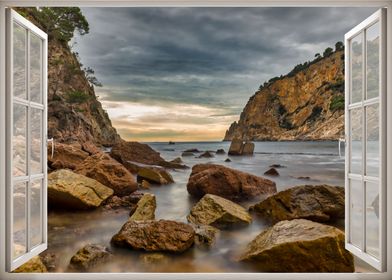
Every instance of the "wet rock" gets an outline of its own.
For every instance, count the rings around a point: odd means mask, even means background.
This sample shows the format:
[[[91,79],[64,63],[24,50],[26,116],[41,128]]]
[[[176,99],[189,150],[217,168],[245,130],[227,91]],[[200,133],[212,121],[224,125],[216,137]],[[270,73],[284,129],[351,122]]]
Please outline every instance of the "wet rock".
[[[187,187],[188,192],[193,196],[197,197],[201,197],[207,194],[214,194],[234,201],[252,198],[264,194],[272,194],[276,192],[276,187],[275,183],[267,179],[229,168],[222,165],[210,164],[200,164],[193,166],[191,175],[190,175]]]
[[[135,177],[122,165],[108,155],[103,153],[99,153],[91,156],[87,158],[79,165],[75,171],[78,173],[96,180],[113,190],[115,195],[120,196],[124,196],[128,195],[137,190],[137,183]]]
[[[252,219],[248,212],[241,206],[231,201],[215,195],[207,194],[193,206],[190,213],[187,217],[189,222],[197,225],[209,225],[214,226],[219,228],[234,225],[247,225],[251,223]]]
[[[22,265],[18,268],[13,271],[15,273],[43,273],[48,272],[47,268],[46,267],[39,256],[35,256],[24,264]]]
[[[182,153],[181,156],[183,157],[194,156],[194,153],[192,152],[186,152],[186,151]]]
[[[156,221],[152,220],[146,221],[130,221],[126,222],[118,233],[112,237],[112,245],[130,248],[136,250],[141,250],[153,252],[160,251],[164,251],[176,253],[180,253],[185,251],[193,245],[195,233],[191,226],[183,223],[173,221],[163,220]]]
[[[298,178],[296,179],[303,180],[308,180],[312,179],[308,176],[300,176],[295,178]]]
[[[250,142],[251,141],[247,141],[243,144],[242,151],[242,155],[253,155],[254,151],[254,147],[255,147],[254,143]]]
[[[212,226],[206,225],[201,225],[191,224],[195,231],[195,244],[201,246],[208,247],[208,248],[212,246],[215,242],[217,237],[218,236],[220,231],[216,228]]]
[[[113,195],[113,190],[107,187],[95,180],[73,172],[69,170],[62,169],[51,173],[48,176],[48,199],[49,205],[57,208],[78,209],[88,209],[95,208],[101,205],[103,201],[104,201]]]
[[[127,196],[120,197],[116,196],[113,196],[107,200],[104,204],[104,208],[106,209],[110,209],[129,208],[133,208],[141,198],[144,194],[138,191],[135,191],[135,192]]]
[[[266,272],[354,272],[354,266],[353,257],[345,248],[344,232],[334,227],[325,225],[302,219],[297,219],[290,221],[282,221],[258,235],[247,247],[245,251],[239,260],[249,262],[255,265],[259,271]]]
[[[136,221],[141,220],[155,220],[156,200],[155,195],[147,193],[142,196],[142,197],[138,202],[134,211],[129,219],[130,220]]]
[[[137,179],[140,183],[143,179],[144,180],[148,181],[149,183],[163,185],[173,183],[174,181],[172,177],[168,171],[161,167],[141,167],[138,172],[137,175]]]
[[[232,161],[228,158],[224,161],[226,162],[230,162]]]
[[[345,210],[344,188],[342,187],[325,185],[301,185],[279,192],[271,196],[251,207],[251,210],[254,211],[272,222],[277,222],[283,220],[289,220],[301,218],[307,219],[319,222],[324,222],[341,218],[344,218]]]
[[[68,269],[71,271],[78,271],[82,272],[87,271],[95,266],[108,260],[112,255],[107,248],[101,245],[93,244],[89,244],[82,248],[71,258],[70,263]]]
[[[274,176],[278,176],[280,175],[278,171],[274,168],[271,168],[265,172],[264,175]]]
[[[226,154],[226,153],[224,149],[218,149],[216,152],[216,154],[220,154],[221,155]]]
[[[150,189],[151,185],[147,180],[142,180],[142,182],[140,184],[140,188],[145,189]]]
[[[144,254],[141,254],[139,257],[140,261],[144,264],[146,265],[150,265],[166,263],[170,260],[164,254],[160,253],[148,253]]]
[[[243,141],[238,139],[233,139],[230,146],[228,154],[231,155],[242,155]]]
[[[201,151],[196,148],[190,148],[192,149],[188,149],[183,152],[196,153],[200,153]]]
[[[182,164],[183,162],[181,158],[179,157],[176,158],[169,162],[172,162],[170,163]]]
[[[211,153],[212,152],[207,151],[203,153],[199,156],[197,157],[200,158],[211,158],[215,156]]]
[[[273,168],[285,168],[287,167],[280,164],[273,164],[268,167]]]
[[[48,146],[48,163],[49,167],[53,170],[62,169],[69,169],[73,170],[89,156],[89,153],[83,151],[79,143],[71,144],[55,143],[54,155],[55,156],[51,157],[51,151],[52,147],[50,143]]]

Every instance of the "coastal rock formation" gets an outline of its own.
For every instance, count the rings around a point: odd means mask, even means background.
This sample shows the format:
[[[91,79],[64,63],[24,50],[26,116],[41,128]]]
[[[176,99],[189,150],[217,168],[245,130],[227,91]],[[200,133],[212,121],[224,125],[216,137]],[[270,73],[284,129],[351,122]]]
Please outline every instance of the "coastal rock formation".
[[[214,156],[211,152],[207,151],[205,151],[205,152],[198,156],[198,158],[213,158]]]
[[[206,225],[199,225],[191,224],[195,231],[195,244],[201,246],[207,247],[208,248],[212,246],[215,243],[216,239],[220,232],[220,230],[212,226]]]
[[[242,112],[238,122],[234,122],[226,132],[224,140],[228,141],[236,138],[255,141],[272,140],[335,140],[341,137],[344,132],[344,58],[343,51],[339,50],[326,57],[317,59],[300,69],[296,68],[287,75],[275,78],[264,84],[249,100]]]
[[[254,152],[254,143],[247,141],[245,141],[245,142],[236,138],[232,140],[229,150],[228,154],[231,155],[252,155]]]
[[[321,222],[325,222],[336,219],[344,218],[345,210],[345,200],[344,189],[343,187],[324,185],[304,185],[302,186],[297,186],[277,193],[269,197],[257,204],[251,207],[251,210],[261,215],[265,218],[273,222],[277,222],[283,220],[289,220],[301,218]]]
[[[133,192],[137,190],[137,183],[134,177],[125,167],[115,160],[108,155],[103,153],[99,153],[91,156],[85,159],[77,168],[75,172],[94,179],[98,181],[108,187],[113,189],[115,195],[119,196],[123,196],[128,195]]]
[[[279,176],[279,172],[274,168],[273,167],[271,168],[264,173],[264,175],[275,176]]]
[[[276,187],[275,183],[267,179],[229,168],[222,165],[210,164],[199,164],[193,166],[191,175],[190,175],[187,187],[188,192],[193,196],[197,197],[201,197],[207,194],[213,194],[235,201],[252,198],[264,194],[272,194],[276,192]]]
[[[88,209],[95,208],[101,205],[103,201],[104,201],[113,195],[113,190],[105,186],[96,180],[80,175],[68,170],[63,169],[50,173],[48,176],[48,195],[49,205],[57,208],[76,209]]]
[[[148,166],[140,166],[138,169],[137,175],[137,179],[140,183],[144,180],[148,181],[149,183],[163,185],[169,184],[174,182],[173,178],[170,173],[165,170],[164,168],[157,166],[152,167]]]
[[[44,273],[48,272],[47,268],[46,267],[39,256],[35,256],[25,263],[18,268],[13,271],[13,273]]]
[[[71,271],[79,272],[83,272],[87,271],[95,266],[108,260],[112,255],[109,250],[105,246],[94,244],[89,244],[78,250],[76,254],[71,258],[70,263],[68,269]]]
[[[251,223],[252,219],[248,212],[241,206],[231,201],[215,195],[207,194],[193,206],[190,213],[187,217],[189,222],[197,225],[208,225],[220,228],[235,225],[247,225]]]
[[[185,251],[193,245],[195,233],[191,226],[183,223],[173,221],[163,220],[155,221],[149,220],[147,221],[129,221],[125,223],[121,229],[112,239],[112,244],[122,247],[127,247],[136,250],[141,250],[153,252],[160,251],[164,251],[176,253],[180,253]]]
[[[354,266],[353,257],[345,248],[344,232],[334,227],[325,225],[302,219],[297,219],[290,221],[283,221],[264,231],[255,238],[247,247],[245,251],[239,260],[249,262],[255,265],[259,271],[264,272],[354,272]]]
[[[51,169],[69,169],[73,170],[89,156],[88,152],[83,151],[81,145],[77,143],[72,144],[54,143],[54,149],[53,158],[51,155],[52,144],[48,144],[48,164]]]
[[[155,195],[147,193],[142,196],[142,198],[136,203],[136,208],[129,219],[130,220],[136,221],[141,220],[154,220],[155,218],[155,211],[157,206],[156,204],[156,200]]]

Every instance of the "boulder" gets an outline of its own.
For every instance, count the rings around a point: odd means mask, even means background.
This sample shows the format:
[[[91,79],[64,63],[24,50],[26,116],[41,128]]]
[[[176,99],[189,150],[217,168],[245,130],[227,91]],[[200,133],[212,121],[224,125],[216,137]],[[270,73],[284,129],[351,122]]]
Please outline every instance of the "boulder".
[[[55,143],[53,158],[51,155],[51,151],[52,147],[50,143],[48,146],[48,164],[50,168],[54,170],[61,169],[69,169],[73,170],[89,156],[89,153],[82,150],[82,147],[78,144],[71,144]]]
[[[181,156],[183,157],[194,156],[194,153],[192,152],[186,152],[186,151],[182,153]]]
[[[208,247],[208,248],[212,246],[215,242],[217,237],[218,236],[220,231],[216,228],[212,226],[206,225],[199,225],[191,224],[191,225],[195,231],[195,244],[201,246]]]
[[[280,164],[273,164],[268,167],[273,168],[285,168],[287,167]]]
[[[127,208],[132,209],[136,206],[137,202],[141,199],[144,194],[138,191],[136,191],[131,194],[130,195],[121,197],[115,196],[110,197],[107,201],[104,202],[104,205],[105,209],[112,209]]]
[[[354,272],[354,266],[353,257],[345,248],[345,240],[344,233],[340,230],[334,227],[321,224],[303,219],[298,219],[290,221],[282,221],[276,224],[272,227],[264,231],[251,241],[242,255],[239,260],[251,263],[256,266],[259,271],[264,272]]]
[[[228,158],[224,161],[227,162],[231,162],[230,158]]]
[[[277,222],[283,220],[289,220],[301,218],[307,219],[319,222],[325,222],[341,218],[344,218],[345,210],[345,204],[344,189],[343,187],[324,185],[301,185],[282,191],[271,196],[249,208],[272,222]]]
[[[216,154],[220,154],[221,155],[226,154],[224,149],[217,149]]]
[[[280,175],[278,171],[274,168],[271,168],[265,172],[264,175],[274,176],[278,176]]]
[[[176,158],[170,161],[171,163],[182,164],[183,162],[181,158],[179,157]]]
[[[130,220],[136,221],[141,220],[155,220],[156,200],[155,195],[147,193],[142,196],[142,197],[138,202],[136,205],[136,208],[129,219]]]
[[[215,195],[207,194],[193,206],[190,213],[187,217],[189,222],[197,225],[209,225],[220,228],[229,226],[234,225],[247,225],[251,223],[252,219],[248,212],[241,206],[231,201]]]
[[[50,173],[48,176],[48,201],[50,206],[72,209],[86,209],[95,208],[101,205],[103,201],[104,201],[113,195],[113,190],[107,187],[95,180],[73,172],[69,170],[63,169]]]
[[[42,262],[45,266],[46,267],[48,272],[55,272],[57,267],[58,267],[59,261],[59,260],[58,256],[53,253],[47,251],[43,251],[39,256]]]
[[[139,185],[141,189],[150,189],[151,185],[147,180],[142,180],[140,184]]]
[[[108,260],[112,255],[107,248],[101,245],[93,244],[89,244],[78,250],[76,254],[71,258],[70,263],[68,269],[71,271],[78,271],[83,272],[87,271],[95,266]]]
[[[242,155],[253,155],[254,151],[254,147],[255,147],[254,143],[247,141],[243,144],[242,151]]]
[[[207,151],[203,153],[199,156],[197,157],[200,158],[211,158],[215,156],[211,153],[212,152]]]
[[[228,154],[231,155],[242,155],[243,143],[243,141],[238,139],[233,139],[230,146]]]
[[[83,143],[82,144],[82,148],[83,150],[91,155],[101,152],[101,150],[93,143],[88,141]]]
[[[235,201],[252,198],[261,195],[268,195],[276,192],[276,186],[274,182],[267,179],[229,168],[222,165],[210,164],[200,164],[193,166],[191,175],[190,175],[187,187],[188,192],[193,196],[197,197],[201,197],[207,194],[214,194]]]
[[[113,190],[115,195],[119,196],[123,196],[128,195],[137,190],[137,183],[134,177],[125,167],[115,160],[108,155],[103,153],[97,153],[85,159],[74,171],[78,173],[96,180],[100,182]]]
[[[196,148],[190,148],[192,149],[188,149],[183,152],[196,153],[200,153],[201,151]]]
[[[44,273],[48,272],[47,268],[46,267],[39,256],[36,256],[32,258],[24,264],[19,267],[12,272],[14,273]]]
[[[193,245],[195,233],[191,226],[183,223],[173,221],[163,220],[156,221],[152,220],[147,220],[145,221],[130,221],[126,222],[118,233],[112,237],[112,244],[116,246],[125,247],[137,250],[142,250],[151,252],[164,251],[176,253],[180,253],[185,251]]]
[[[137,179],[140,183],[144,180],[148,181],[149,183],[163,185],[173,183],[174,181],[172,177],[168,171],[161,167],[140,167],[137,173]]]

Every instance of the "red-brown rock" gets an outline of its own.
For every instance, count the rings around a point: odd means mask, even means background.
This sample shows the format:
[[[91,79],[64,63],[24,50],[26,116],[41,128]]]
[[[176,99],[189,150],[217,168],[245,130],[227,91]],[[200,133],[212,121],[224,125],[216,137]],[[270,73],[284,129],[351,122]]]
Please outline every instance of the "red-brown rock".
[[[230,200],[236,201],[250,198],[265,194],[272,194],[276,192],[276,186],[274,182],[267,179],[229,168],[221,165],[211,164],[199,164],[194,166],[187,185],[187,189],[190,194],[196,197],[201,197],[207,194],[212,194],[220,196]]]
[[[55,170],[60,169],[69,169],[73,170],[82,162],[89,156],[89,153],[83,151],[78,143],[71,144],[55,143],[54,146],[54,153],[52,158],[51,154],[52,148],[51,144],[48,145],[48,163],[50,168]]]

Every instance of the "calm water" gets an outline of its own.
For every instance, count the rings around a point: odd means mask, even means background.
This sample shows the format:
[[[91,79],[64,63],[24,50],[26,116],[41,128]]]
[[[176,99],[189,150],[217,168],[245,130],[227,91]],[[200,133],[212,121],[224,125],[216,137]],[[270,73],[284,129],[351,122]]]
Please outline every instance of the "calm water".
[[[326,184],[344,186],[344,157],[339,157],[337,142],[258,142],[255,147],[255,155],[246,157],[230,157],[232,162],[224,162],[228,155],[217,155],[210,159],[190,157],[183,157],[184,163],[191,167],[196,164],[209,162],[220,164],[256,175],[262,176],[271,164],[280,164],[287,167],[279,169],[280,176],[269,178],[276,182],[278,191],[297,185],[306,184]],[[193,247],[185,253],[180,255],[168,255],[166,261],[160,264],[144,264],[141,260],[142,252],[135,252],[125,249],[111,248],[115,256],[107,263],[98,267],[93,271],[108,272],[249,272],[254,270],[241,263],[237,263],[235,259],[248,243],[266,227],[262,220],[255,217],[253,223],[249,226],[241,229],[221,231],[220,235],[215,245],[209,250]],[[98,243],[110,247],[110,239],[128,219],[129,210],[109,211],[97,210],[90,212],[66,213],[49,213],[49,251],[54,253],[60,258],[59,272],[66,271],[70,259],[77,250],[89,243]],[[156,215],[157,219],[167,219],[186,222],[186,216],[195,202],[187,193],[186,186],[191,169],[170,172],[176,182],[170,185],[153,187],[147,191],[155,194],[157,199],[157,208]],[[193,143],[178,143],[171,145],[164,143],[148,143],[167,160],[171,160],[181,155],[182,151],[195,147],[201,151],[213,151],[222,148],[227,152],[230,142],[195,142]],[[357,262],[357,271],[365,271],[369,268],[361,263]],[[301,176],[309,176],[310,180],[296,179]],[[246,202],[242,205],[248,207],[252,202]]]

